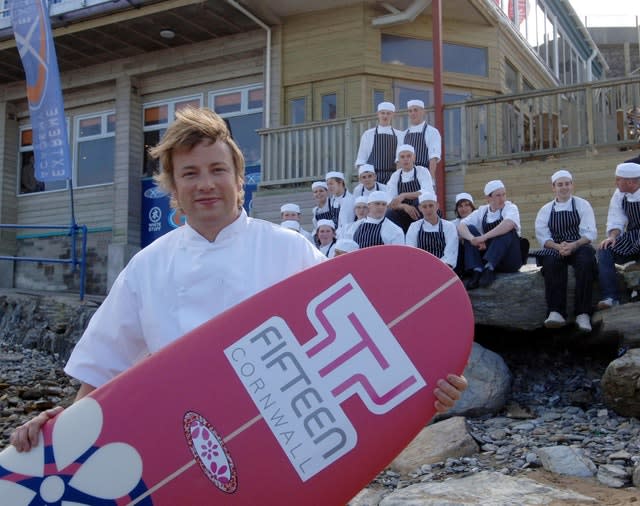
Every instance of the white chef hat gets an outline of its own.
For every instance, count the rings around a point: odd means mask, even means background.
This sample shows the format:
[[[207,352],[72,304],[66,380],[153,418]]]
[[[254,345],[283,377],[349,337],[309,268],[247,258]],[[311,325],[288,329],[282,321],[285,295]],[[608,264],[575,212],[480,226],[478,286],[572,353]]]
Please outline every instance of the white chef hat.
[[[332,178],[344,180],[345,179],[344,174],[343,172],[337,171],[331,171],[326,173],[325,180]]]
[[[328,226],[335,230],[335,224],[333,221],[333,220],[326,219],[322,219],[317,222],[317,226],[316,231],[319,227],[324,226]]]
[[[351,252],[359,249],[358,243],[350,239],[338,239],[334,246],[335,250],[338,250],[346,252]]]
[[[640,164],[627,162],[617,165],[615,173],[616,176],[624,178],[640,178]]]
[[[301,211],[299,205],[294,203],[287,203],[283,205],[282,205],[280,209],[280,213],[289,212],[294,212],[301,215]]]
[[[360,204],[368,204],[368,196],[359,196],[355,198],[354,205],[356,206]]]
[[[421,203],[425,201],[431,201],[438,202],[436,194],[432,191],[428,190],[423,190],[420,194],[418,199],[420,204]]]
[[[312,190],[314,190],[317,188],[322,188],[326,190],[328,190],[328,187],[325,181],[317,181],[312,183]]]
[[[298,221],[292,220],[286,220],[280,223],[280,225],[285,228],[290,229],[297,231],[301,230],[300,229],[300,224]]]
[[[407,103],[407,108],[410,108],[416,106],[421,108],[425,108],[424,103],[422,100],[416,99],[412,99],[414,100],[409,100]]]
[[[455,199],[455,203],[456,205],[462,200],[469,200],[472,204],[473,202],[473,198],[471,194],[465,192],[461,192],[456,195]]]
[[[375,174],[375,168],[373,165],[369,164],[364,164],[360,166],[358,170],[358,175],[360,175],[366,172],[371,172]]]
[[[556,171],[551,177],[551,182],[554,183],[560,178],[564,177],[569,179],[572,180],[572,175],[569,171],[565,169],[563,169]]]
[[[484,192],[485,196],[490,196],[492,192],[493,192],[501,188],[505,188],[505,186],[501,180],[492,180],[487,183],[484,188]]]
[[[390,200],[388,195],[386,192],[382,191],[374,191],[369,194],[367,202],[369,203],[380,202],[384,202],[388,204]]]
[[[397,111],[393,103],[389,102],[380,102],[377,107],[377,111],[387,111],[393,112]]]
[[[408,151],[414,154],[415,154],[415,149],[412,145],[408,144],[401,144],[403,145],[399,145],[396,151],[396,159],[400,153],[403,152]]]

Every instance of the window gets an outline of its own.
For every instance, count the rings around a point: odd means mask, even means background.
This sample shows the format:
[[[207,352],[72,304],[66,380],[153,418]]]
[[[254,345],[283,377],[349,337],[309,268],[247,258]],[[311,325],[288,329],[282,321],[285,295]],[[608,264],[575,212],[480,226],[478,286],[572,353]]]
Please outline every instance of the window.
[[[377,107],[380,103],[385,101],[385,95],[384,91],[378,90],[373,90],[373,112],[377,112]]]
[[[423,101],[426,107],[428,107],[433,104],[433,97],[431,88],[412,83],[409,83],[396,81],[393,85],[393,91],[394,101],[397,109],[403,109],[407,108],[407,101],[414,99],[418,99]],[[407,119],[406,115],[402,118],[395,117],[405,123],[401,126],[405,129]]]
[[[507,89],[513,93],[516,93],[518,90],[518,75],[517,70],[509,61],[505,61],[505,85]]]
[[[337,118],[337,96],[334,92],[333,94],[322,95],[321,101],[322,111],[322,120],[329,120]]]
[[[67,187],[66,181],[48,181],[46,182],[38,180],[35,176],[33,141],[33,132],[30,126],[20,128],[19,155],[18,194],[22,194],[64,189]]]
[[[113,111],[77,117],[75,121],[77,134],[76,145],[76,186],[86,186],[113,182],[115,151],[115,123],[116,117]]]
[[[433,69],[433,56],[432,41],[384,34],[381,39],[382,43],[381,53],[382,57],[382,63],[401,65],[407,65],[429,69]],[[443,43],[443,71],[454,72],[486,77],[488,73],[488,53],[487,48],[474,47],[448,43]]]
[[[159,161],[150,157],[148,151],[152,147],[158,144],[161,138],[164,134],[169,123],[175,119],[175,112],[187,106],[196,107],[202,107],[202,96],[194,96],[192,97],[184,97],[169,101],[157,102],[150,103],[143,106],[143,119],[144,147],[142,177],[149,177],[159,172]]]
[[[306,122],[306,98],[303,97],[290,100],[289,105],[290,111],[289,124],[293,125],[297,124],[301,124]]]
[[[247,167],[259,165],[261,158],[261,151],[260,138],[257,130],[263,127],[263,117],[264,89],[262,85],[254,85],[237,89],[209,93],[210,106],[227,121],[233,138],[243,153]]]

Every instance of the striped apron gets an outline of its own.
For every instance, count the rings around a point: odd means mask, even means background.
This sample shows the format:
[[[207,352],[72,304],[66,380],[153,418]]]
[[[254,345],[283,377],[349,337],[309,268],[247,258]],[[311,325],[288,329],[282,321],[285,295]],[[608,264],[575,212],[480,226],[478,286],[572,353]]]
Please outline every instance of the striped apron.
[[[377,180],[385,184],[396,169],[396,163],[395,163],[397,144],[397,136],[394,134],[378,133],[378,127],[376,126],[373,143],[372,150],[366,163],[375,166]],[[392,127],[394,133],[395,131]]]
[[[555,202],[554,200],[548,222],[548,226],[551,233],[552,239],[555,243],[570,242],[574,242],[580,239],[580,234],[579,227],[581,219],[575,205],[575,201],[572,196],[572,211],[555,211]],[[548,248],[543,248],[538,255],[546,255],[559,256],[559,252],[554,249]]]
[[[422,132],[412,132],[406,131],[403,143],[413,145],[415,152],[415,164],[424,167],[429,168],[429,152],[425,137],[426,130],[428,125],[426,120]]]
[[[482,220],[482,224],[483,234],[484,234],[495,228],[503,221],[502,210],[501,208],[500,211],[500,218],[497,220],[491,223],[487,223],[487,217],[489,209],[487,209],[484,215]]]
[[[426,251],[439,258],[443,257],[446,244],[445,237],[443,230],[442,220],[439,220],[438,232],[425,232],[421,223],[417,238],[417,247]]]
[[[419,182],[417,178],[417,170],[414,165],[413,172],[413,179],[407,182],[406,183],[402,181],[402,173],[399,174],[397,186],[397,191],[398,195],[405,193],[410,193],[417,192],[421,190]],[[415,199],[402,201],[417,208],[418,208],[418,199]]]
[[[375,183],[375,188],[374,190],[370,190],[369,193],[373,192],[374,191],[380,191],[380,183],[378,182]],[[365,192],[366,190],[364,186],[365,185],[363,185],[360,196],[365,196]]]
[[[384,222],[385,218],[383,218],[378,224],[367,222],[360,225],[354,234],[353,240],[357,243],[361,249],[372,246],[383,245],[384,243],[381,236],[382,223]]]
[[[628,223],[625,232],[619,235],[613,248],[613,250],[616,254],[624,256],[632,256],[640,253],[640,201],[636,202],[628,202],[626,194],[622,201],[622,207],[628,219]]]

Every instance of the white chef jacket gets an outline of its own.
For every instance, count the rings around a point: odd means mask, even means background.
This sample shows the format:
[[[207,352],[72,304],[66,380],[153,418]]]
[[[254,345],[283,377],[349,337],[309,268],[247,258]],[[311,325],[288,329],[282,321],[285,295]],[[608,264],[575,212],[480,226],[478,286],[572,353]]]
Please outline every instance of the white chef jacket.
[[[445,239],[445,247],[443,255],[440,259],[445,263],[453,267],[456,267],[459,245],[459,239],[456,227],[452,222],[441,219],[434,225],[423,219],[410,223],[406,236],[406,245],[411,246],[418,247],[418,233],[421,228],[426,232],[439,232],[439,224],[442,222]]]
[[[624,232],[628,222],[628,218],[622,208],[623,197],[626,195],[629,202],[636,202],[640,201],[640,189],[633,193],[623,193],[617,188],[611,198],[608,210],[607,225],[607,236],[611,230],[616,229]]]
[[[539,211],[536,217],[535,224],[535,231],[536,237],[541,247],[544,248],[544,244],[548,241],[553,241],[553,239],[548,224],[551,212],[555,201],[555,212],[568,211],[572,211],[572,198],[567,201],[561,203],[554,200],[544,205]],[[597,232],[595,218],[592,207],[588,201],[579,197],[573,196],[576,209],[580,216],[579,232],[580,236],[589,239],[592,243],[597,238]]]
[[[481,234],[483,233],[482,222],[484,215],[488,212],[486,220],[488,224],[495,222],[501,217],[500,210],[492,211],[491,212],[489,204],[484,204],[460,221],[468,226],[472,225],[476,227]],[[521,229],[519,211],[518,207],[510,201],[506,201],[502,213],[503,219],[508,219],[515,223],[517,235],[520,235]]]
[[[367,164],[373,148],[373,146],[376,128],[374,127],[365,131],[361,137],[355,165],[357,168],[361,165]],[[396,135],[397,141],[397,145],[399,146],[403,143],[404,135],[404,131],[398,130],[389,126],[382,126],[378,125],[378,134],[392,134]]]
[[[401,169],[397,169],[391,176],[387,184],[386,190],[391,199],[392,199],[398,195],[398,178],[402,178],[401,181],[406,183],[412,180],[414,176],[414,172],[412,168],[410,171],[405,171]],[[420,189],[423,190],[433,191],[433,180],[429,171],[427,168],[420,166],[416,166],[416,176],[420,185]]]
[[[429,154],[429,160],[434,158],[441,159],[441,134],[436,128],[428,124],[424,136]],[[424,121],[417,125],[410,126],[408,130],[404,132],[404,134],[409,133],[420,132],[424,129],[425,121]]]
[[[240,217],[221,231],[213,242],[207,240],[187,224],[164,235],[136,254],[117,278],[107,297],[94,315],[66,365],[65,372],[83,382],[98,387],[120,373],[128,369],[145,356],[158,350],[220,313],[293,274],[324,261],[323,255],[300,234],[265,221],[249,218],[243,210]]]
[[[367,196],[371,193],[375,191],[386,191],[387,186],[384,183],[376,182],[377,186],[376,186],[371,190],[366,189],[362,183],[358,183],[354,188],[352,193],[355,198],[362,196]]]
[[[385,245],[393,244],[400,245],[405,245],[405,238],[403,229],[390,220],[385,218],[375,219],[367,217],[365,219],[359,220],[353,224],[353,228],[350,230],[351,234],[350,239],[353,239],[356,231],[363,223],[379,224],[383,220],[380,232],[381,232],[381,237]]]
[[[338,218],[338,228],[341,228],[355,221],[355,197],[351,193],[347,191],[343,196],[339,197],[334,197],[334,202],[339,202],[340,208]]]

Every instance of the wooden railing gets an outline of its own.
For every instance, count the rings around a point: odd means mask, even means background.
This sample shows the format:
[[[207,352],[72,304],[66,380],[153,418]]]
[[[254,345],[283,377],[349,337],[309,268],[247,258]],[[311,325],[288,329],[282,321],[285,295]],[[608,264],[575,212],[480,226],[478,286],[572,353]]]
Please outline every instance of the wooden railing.
[[[629,78],[592,82],[566,87],[446,104],[444,108],[444,131],[445,159],[447,166],[511,159],[521,159],[607,145],[632,146],[640,143],[640,75]],[[373,114],[343,119],[261,130],[262,156],[261,187],[301,183],[318,179],[331,170],[342,170],[348,175],[352,175],[360,137],[365,130],[375,125],[377,116]],[[394,126],[406,130],[407,120],[403,110],[396,114]],[[433,110],[429,110],[429,121],[433,122]]]

